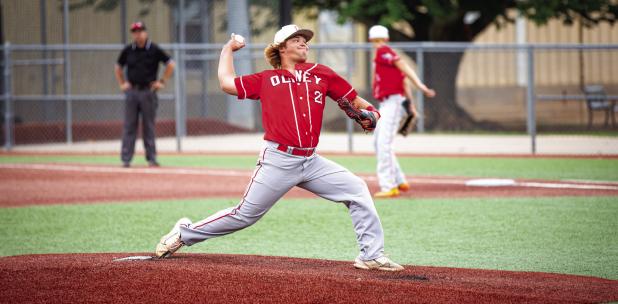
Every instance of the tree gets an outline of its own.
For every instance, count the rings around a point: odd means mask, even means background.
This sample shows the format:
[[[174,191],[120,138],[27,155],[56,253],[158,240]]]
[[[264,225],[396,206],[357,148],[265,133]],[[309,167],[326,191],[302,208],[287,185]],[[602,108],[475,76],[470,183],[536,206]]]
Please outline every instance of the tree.
[[[613,25],[618,15],[618,2],[614,0],[495,0],[488,1],[472,0],[385,0],[381,1],[367,0],[294,0],[295,8],[309,8],[330,9],[339,12],[340,23],[350,19],[368,26],[379,24],[387,26],[391,34],[391,41],[416,41],[469,42],[491,25],[499,27],[515,21],[508,13],[514,10],[536,24],[543,25],[551,19],[562,20],[567,26],[580,19],[585,27],[592,27],[602,22],[608,22]],[[424,81],[437,90],[438,95],[426,109],[426,128],[431,129],[474,129],[480,127],[480,123],[475,121],[457,102],[455,82],[463,53],[427,53],[425,59]],[[414,34],[410,35],[401,30],[406,27],[411,28]],[[441,68],[441,73],[432,73],[437,66]]]

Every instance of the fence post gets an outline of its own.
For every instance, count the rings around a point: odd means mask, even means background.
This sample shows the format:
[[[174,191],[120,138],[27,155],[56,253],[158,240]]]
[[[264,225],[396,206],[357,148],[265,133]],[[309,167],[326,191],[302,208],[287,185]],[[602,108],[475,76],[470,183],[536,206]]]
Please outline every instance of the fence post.
[[[184,58],[187,52],[185,48],[186,38],[186,31],[185,0],[180,0],[178,3],[179,15],[179,44],[183,47],[180,51],[180,58],[177,57],[179,67],[178,72],[181,72],[180,77],[180,98],[180,117],[181,121],[180,128],[180,132],[181,136],[186,136],[187,109],[186,74],[185,70],[186,68],[186,63]]]
[[[418,110],[419,116],[417,121],[417,125],[416,127],[419,133],[424,133],[424,95],[420,90],[416,90],[416,98],[418,102]],[[424,82],[424,51],[422,46],[419,46],[416,51],[416,56],[417,74],[421,82]]]
[[[181,104],[180,97],[181,99],[180,86],[180,73],[184,71],[182,71],[182,65],[178,64],[176,69],[174,72],[174,88],[175,104],[174,102],[175,108],[175,120],[176,142],[176,151],[181,153],[182,149],[182,140],[181,142],[182,135],[181,126],[182,122],[181,119]],[[177,44],[173,46],[174,58],[179,58],[179,45]]]
[[[13,134],[12,130],[13,124],[12,103],[11,88],[11,83],[10,79],[11,75],[10,67],[11,69],[10,56],[10,47],[11,47],[9,42],[5,42],[4,47],[3,69],[4,77],[4,92],[5,114],[4,120],[5,140],[4,149],[8,151],[12,150],[13,142]]]
[[[227,122],[244,128],[253,130],[259,128],[255,115],[256,111],[256,105],[252,102],[238,102],[237,96],[226,94],[227,112]],[[234,22],[228,22],[228,34],[232,32],[236,34],[243,35],[247,44],[251,45],[251,33],[249,21],[250,19],[248,0],[227,0],[227,19]],[[245,75],[252,74],[254,62],[251,57],[252,51],[248,48],[244,48],[235,53],[233,61],[237,75]]]
[[[534,47],[529,45],[527,48],[527,61],[528,59],[527,72],[528,76],[527,81],[527,131],[530,136],[531,142],[531,153],[534,154],[536,153],[536,99],[535,95],[534,64]]]
[[[71,88],[71,63],[69,57],[69,49],[68,51],[69,43],[69,7],[68,0],[63,0],[63,40],[64,48],[63,52],[64,62],[64,91],[66,107],[66,139],[68,144],[72,144],[73,140],[72,127],[72,111]]]
[[[346,69],[346,81],[351,82],[352,73],[353,59],[352,48],[347,48],[346,53],[346,58],[347,62]],[[354,127],[353,123],[351,119],[346,119],[346,127],[348,138],[348,151],[349,153],[353,153],[353,137]]]
[[[127,43],[127,23],[126,25],[127,19],[127,5],[126,0],[121,0],[119,5],[120,9],[120,22],[121,26],[120,27],[121,35],[121,39],[120,43],[124,45],[125,44]]]

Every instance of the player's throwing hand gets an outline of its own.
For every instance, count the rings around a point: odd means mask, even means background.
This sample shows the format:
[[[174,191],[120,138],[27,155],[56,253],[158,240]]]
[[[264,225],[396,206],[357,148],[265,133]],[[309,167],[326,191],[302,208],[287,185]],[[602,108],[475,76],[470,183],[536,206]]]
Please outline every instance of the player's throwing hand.
[[[234,52],[242,48],[246,45],[245,43],[245,39],[241,35],[237,35],[233,33],[232,32],[230,39],[227,44],[228,45],[229,45]]]
[[[427,89],[423,91],[423,93],[426,97],[431,98],[435,97],[436,95],[436,94],[435,90],[427,88]]]

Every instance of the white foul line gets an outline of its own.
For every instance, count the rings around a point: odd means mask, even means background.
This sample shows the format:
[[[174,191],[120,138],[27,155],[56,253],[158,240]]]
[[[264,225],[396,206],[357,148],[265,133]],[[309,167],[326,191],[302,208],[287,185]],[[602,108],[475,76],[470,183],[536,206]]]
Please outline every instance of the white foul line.
[[[556,183],[527,182],[517,182],[516,185],[526,187],[548,188],[561,189],[574,189],[597,190],[618,190],[618,186],[602,185],[598,185],[584,184],[586,185],[578,184]]]

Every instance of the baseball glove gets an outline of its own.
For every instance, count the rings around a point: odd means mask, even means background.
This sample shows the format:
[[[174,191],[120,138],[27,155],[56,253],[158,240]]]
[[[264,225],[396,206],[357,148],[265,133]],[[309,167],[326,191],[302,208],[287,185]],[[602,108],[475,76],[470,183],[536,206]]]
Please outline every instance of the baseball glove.
[[[402,105],[406,113],[406,115],[401,121],[398,129],[398,133],[404,136],[407,136],[410,132],[415,124],[417,118],[414,113],[410,109],[410,100],[406,99],[402,102]]]
[[[340,98],[337,102],[340,108],[345,112],[347,116],[354,120],[366,131],[373,131],[376,127],[379,116],[378,112],[363,110],[365,109],[359,109],[353,106],[350,101],[345,98]]]

